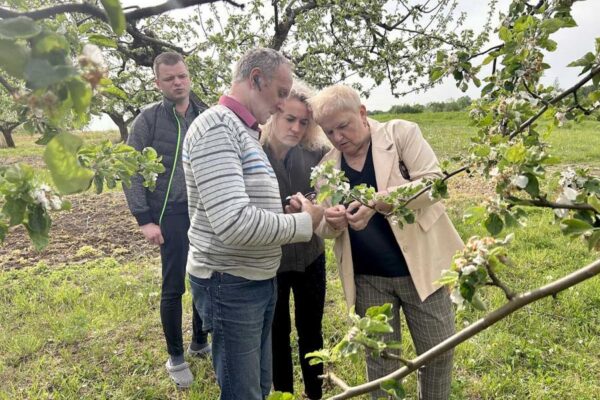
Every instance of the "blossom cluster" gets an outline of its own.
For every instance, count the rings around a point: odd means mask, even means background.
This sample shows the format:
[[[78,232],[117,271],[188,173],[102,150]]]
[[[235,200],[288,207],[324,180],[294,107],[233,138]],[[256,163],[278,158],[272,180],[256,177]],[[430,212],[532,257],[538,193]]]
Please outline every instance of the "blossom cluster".
[[[469,302],[477,308],[483,308],[483,305],[476,292],[480,288],[489,283],[489,273],[500,267],[505,265],[508,261],[505,246],[513,240],[514,234],[509,234],[506,238],[501,240],[490,237],[484,237],[474,236],[469,239],[463,250],[459,251],[454,257],[450,269],[442,271],[442,276],[439,283],[450,285],[453,284],[451,295],[451,300],[461,309],[465,307],[465,302]]]
[[[36,204],[41,205],[46,211],[55,210],[61,210],[63,207],[63,202],[59,196],[55,194],[49,186],[45,184],[42,184],[37,187],[35,187],[30,191],[30,195]]]

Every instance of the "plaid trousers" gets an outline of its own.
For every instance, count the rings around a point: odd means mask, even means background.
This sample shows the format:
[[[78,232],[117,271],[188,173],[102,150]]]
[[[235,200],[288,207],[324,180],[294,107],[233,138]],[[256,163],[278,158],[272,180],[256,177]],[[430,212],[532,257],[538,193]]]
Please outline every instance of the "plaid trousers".
[[[393,304],[394,317],[390,322],[395,332],[383,336],[386,341],[401,339],[400,318],[400,308],[404,311],[406,320],[417,354],[423,353],[455,333],[454,311],[447,291],[442,287],[422,302],[419,297],[411,277],[396,277],[392,278],[366,275],[355,275],[356,293],[356,312],[363,317],[369,307],[389,303]],[[418,399],[423,400],[445,400],[450,398],[453,359],[453,351],[450,350],[418,370]],[[371,351],[367,351],[367,374],[369,381],[386,375],[400,368],[401,364],[398,360],[386,359],[378,357],[371,357]],[[385,392],[379,390],[371,393],[373,400],[386,396]]]

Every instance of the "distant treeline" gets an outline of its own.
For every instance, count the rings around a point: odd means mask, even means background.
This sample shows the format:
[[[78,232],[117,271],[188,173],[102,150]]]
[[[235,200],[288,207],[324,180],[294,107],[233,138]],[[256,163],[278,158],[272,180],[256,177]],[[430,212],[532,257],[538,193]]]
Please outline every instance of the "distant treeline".
[[[378,114],[387,113],[392,114],[411,113],[434,112],[439,112],[460,111],[465,110],[470,106],[472,99],[468,96],[464,96],[454,100],[450,100],[443,102],[430,102],[425,105],[419,104],[401,104],[392,106],[388,111],[374,110],[369,112],[369,114]]]

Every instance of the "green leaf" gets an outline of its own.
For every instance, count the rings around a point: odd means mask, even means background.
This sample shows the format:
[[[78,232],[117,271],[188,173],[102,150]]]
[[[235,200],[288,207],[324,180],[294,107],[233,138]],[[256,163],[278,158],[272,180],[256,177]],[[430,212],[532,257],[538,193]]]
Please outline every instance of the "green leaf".
[[[32,241],[36,249],[39,250],[43,249],[48,243],[48,233],[51,225],[51,221],[49,216],[45,209],[41,206],[38,205],[31,209],[27,216],[27,221],[25,226]]]
[[[94,175],[93,171],[80,166],[77,159],[77,152],[83,142],[81,138],[69,133],[61,133],[52,139],[48,144],[44,153],[44,159],[50,171],[55,184],[59,191],[66,194],[81,192],[89,188]]]
[[[506,26],[502,26],[499,30],[499,37],[502,41],[506,42],[510,40],[512,36],[511,32],[510,31]]]
[[[506,158],[509,162],[517,164],[522,162],[525,160],[526,154],[526,150],[523,144],[521,143],[517,143],[509,148],[506,153]]]
[[[98,34],[91,34],[93,35],[89,35],[88,40],[90,43],[95,44],[102,47],[117,48],[117,43],[115,40],[104,35]]]
[[[92,91],[90,86],[80,78],[78,76],[77,78],[70,80],[67,85],[69,89],[70,94],[74,109],[77,114],[82,114],[86,113],[91,102],[92,98]]]
[[[51,85],[62,81],[71,76],[76,75],[76,71],[73,67],[66,65],[53,66],[45,59],[32,58],[28,63],[25,69],[25,77],[28,82],[29,87],[33,89],[45,88]]]
[[[0,39],[27,39],[38,35],[41,31],[41,27],[32,18],[22,16],[14,18],[0,20]]]
[[[566,235],[571,236],[578,236],[587,232],[593,229],[593,226],[586,222],[578,219],[566,219],[561,221],[560,226],[561,231]]]
[[[591,194],[590,194],[587,199],[588,204],[592,206],[596,211],[598,213],[600,213],[600,200],[597,195]]]
[[[484,223],[484,225],[486,229],[492,236],[496,236],[497,235],[502,231],[504,224],[502,220],[499,215],[495,213],[491,213],[488,217]]]
[[[22,78],[26,66],[29,59],[29,50],[23,46],[12,41],[0,39],[0,68],[4,69],[9,74],[16,78]]]
[[[294,395],[290,393],[286,392],[274,391],[267,398],[267,400],[294,400]]]
[[[592,65],[595,59],[595,57],[593,53],[589,52],[581,58],[568,64],[567,66],[570,67],[574,67],[581,66],[586,67]]]
[[[33,51],[34,55],[40,55],[47,54],[52,52],[59,51],[65,54],[69,53],[69,44],[65,37],[57,33],[51,32],[45,32],[41,38],[36,38],[35,43],[33,47]]]
[[[368,317],[375,318],[377,315],[382,314],[386,316],[390,319],[393,317],[392,310],[392,304],[390,303],[386,303],[380,306],[373,306],[368,308],[366,312],[366,316]]]
[[[402,385],[399,380],[393,379],[388,379],[380,384],[381,389],[390,395],[393,399],[398,400],[404,399],[406,397],[406,393]]]
[[[14,226],[19,224],[24,220],[27,204],[26,202],[20,199],[7,199],[7,200],[2,209],[2,214],[3,214],[9,217],[9,226]]]
[[[487,309],[487,307],[486,306],[478,295],[479,294],[474,294],[471,299],[470,302],[471,305],[476,309],[482,311],[486,311]]]
[[[444,74],[444,70],[440,68],[433,68],[430,72],[429,76],[431,82],[434,82],[440,79]]]
[[[126,92],[119,88],[115,86],[111,85],[112,86],[105,87],[101,89],[102,93],[113,95],[123,100],[128,100],[129,98]]]
[[[528,178],[528,182],[525,188],[525,190],[530,196],[535,197],[539,196],[539,183],[537,177],[531,174],[526,174],[527,178]]]
[[[588,242],[588,248],[590,251],[595,248],[600,250],[598,247],[600,244],[600,230],[596,230],[586,239]]]
[[[454,284],[458,279],[459,277],[459,273],[455,271],[447,270],[442,274],[442,276],[435,283],[442,285]]]
[[[117,35],[121,35],[125,30],[126,22],[124,14],[119,0],[101,0],[104,8],[109,18],[110,24],[113,30]]]

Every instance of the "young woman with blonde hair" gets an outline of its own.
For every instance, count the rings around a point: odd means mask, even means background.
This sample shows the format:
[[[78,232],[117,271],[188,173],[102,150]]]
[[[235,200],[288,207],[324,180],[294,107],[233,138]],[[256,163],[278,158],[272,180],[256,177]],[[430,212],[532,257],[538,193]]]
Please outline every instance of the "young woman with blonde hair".
[[[322,348],[323,342],[321,327],[325,296],[325,261],[323,240],[314,234],[310,242],[282,245],[282,260],[277,274],[278,296],[272,328],[273,379],[275,390],[293,393],[293,366],[290,342],[291,325],[289,303],[291,291],[294,296],[296,329],[298,333],[299,355],[305,391],[303,396],[314,400],[322,398],[322,383],[318,376],[323,373],[322,365],[310,366],[305,358],[306,353]],[[307,101],[314,93],[303,83],[295,81],[288,98],[279,112],[274,114],[262,130],[261,140],[263,147],[276,174],[283,206],[285,207],[287,197],[298,192],[305,194],[311,192],[310,179],[311,168],[317,165],[323,156],[329,150],[326,146],[327,140],[313,118]]]

